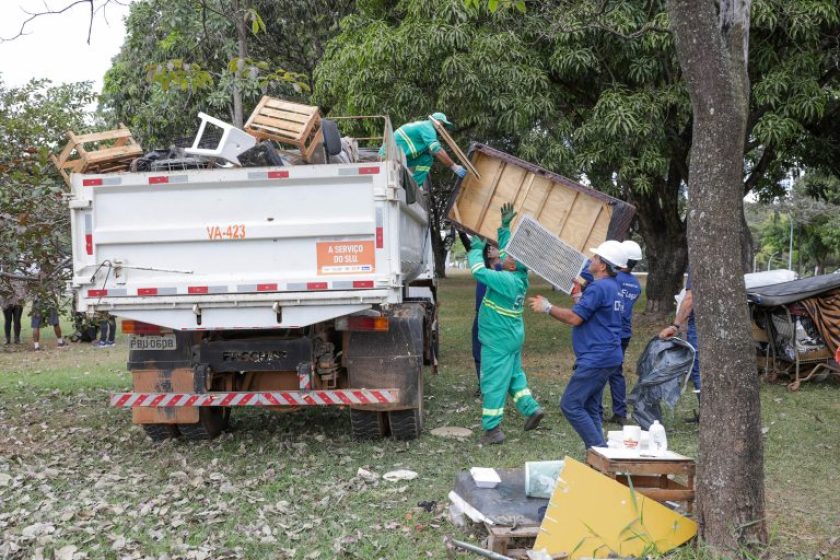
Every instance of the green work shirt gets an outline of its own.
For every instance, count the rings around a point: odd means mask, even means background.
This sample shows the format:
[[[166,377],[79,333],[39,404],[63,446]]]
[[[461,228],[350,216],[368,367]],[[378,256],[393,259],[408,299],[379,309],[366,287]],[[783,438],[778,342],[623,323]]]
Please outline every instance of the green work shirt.
[[[395,139],[396,143],[406,156],[408,166],[417,185],[422,187],[431,169],[434,159],[434,155],[442,149],[434,126],[430,120],[423,120],[402,125],[395,132]],[[385,149],[381,149],[379,154],[383,154]]]
[[[468,261],[473,276],[488,287],[479,311],[479,337],[482,345],[489,345],[498,350],[513,352],[519,350],[524,342],[524,323],[522,318],[525,296],[529,286],[527,269],[519,263],[515,272],[491,270],[485,267],[482,254],[483,244],[476,242],[468,255]],[[511,236],[509,228],[501,227],[498,231],[499,247],[505,247]],[[504,259],[504,250],[500,254]]]

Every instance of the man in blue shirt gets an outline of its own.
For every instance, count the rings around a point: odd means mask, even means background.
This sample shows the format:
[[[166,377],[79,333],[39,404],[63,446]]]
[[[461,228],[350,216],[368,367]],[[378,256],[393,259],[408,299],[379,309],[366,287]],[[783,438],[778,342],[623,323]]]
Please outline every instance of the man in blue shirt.
[[[625,240],[622,244],[627,260],[627,266],[618,271],[616,278],[622,303],[621,314],[622,323],[621,330],[621,346],[623,355],[626,356],[626,351],[632,335],[632,322],[633,308],[641,293],[641,287],[639,282],[632,274],[632,270],[643,257],[641,247],[635,242],[631,240]],[[609,383],[612,402],[613,415],[605,421],[622,425],[627,422],[626,396],[626,384],[623,368],[609,378]]]
[[[529,298],[529,305],[533,311],[546,313],[555,319],[572,326],[572,342],[576,360],[571,378],[561,400],[561,409],[569,422],[584,442],[586,448],[606,446],[602,429],[601,400],[604,388],[610,376],[620,371],[623,360],[620,338],[621,324],[619,287],[615,279],[618,269],[626,267],[626,257],[620,241],[608,240],[595,249],[590,249],[594,254],[589,267],[594,281],[587,286],[578,302],[570,309],[554,306],[543,296]]]

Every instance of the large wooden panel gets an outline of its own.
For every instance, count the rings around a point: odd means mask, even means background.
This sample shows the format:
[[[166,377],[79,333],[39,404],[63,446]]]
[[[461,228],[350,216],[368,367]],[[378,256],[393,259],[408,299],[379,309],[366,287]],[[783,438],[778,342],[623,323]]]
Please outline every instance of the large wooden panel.
[[[512,225],[515,230],[519,217],[529,214],[571,246],[583,252],[609,238],[623,239],[635,210],[630,205],[504,153],[480,144],[473,144],[470,153],[470,160],[481,175],[480,180],[470,173],[463,179],[449,203],[448,218],[462,229],[495,242],[500,220],[500,207],[510,201],[519,215]]]

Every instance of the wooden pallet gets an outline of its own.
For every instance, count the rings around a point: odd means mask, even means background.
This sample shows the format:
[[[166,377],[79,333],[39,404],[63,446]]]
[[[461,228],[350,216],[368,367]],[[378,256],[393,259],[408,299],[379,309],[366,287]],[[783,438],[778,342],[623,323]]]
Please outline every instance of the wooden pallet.
[[[72,183],[70,177],[72,173],[108,173],[128,170],[131,163],[134,159],[143,155],[142,147],[136,141],[128,128],[120,123],[119,128],[112,130],[80,135],[75,134],[71,131],[67,132],[68,142],[58,156],[51,154],[51,159],[58,169],[68,186]]]
[[[262,140],[268,139],[297,147],[305,161],[310,161],[314,151],[323,141],[323,135],[320,124],[321,119],[319,107],[293,103],[268,96],[263,96],[243,128],[252,135]]]

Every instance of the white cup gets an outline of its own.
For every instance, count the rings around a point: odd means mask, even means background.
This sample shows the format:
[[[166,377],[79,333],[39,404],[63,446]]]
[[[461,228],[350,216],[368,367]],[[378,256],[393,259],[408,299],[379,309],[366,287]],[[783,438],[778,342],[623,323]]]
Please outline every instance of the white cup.
[[[641,437],[641,426],[623,426],[623,442],[625,448],[634,450],[639,448]]]

